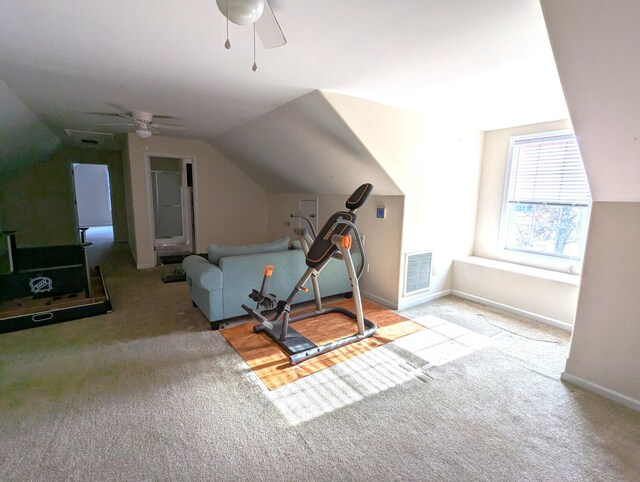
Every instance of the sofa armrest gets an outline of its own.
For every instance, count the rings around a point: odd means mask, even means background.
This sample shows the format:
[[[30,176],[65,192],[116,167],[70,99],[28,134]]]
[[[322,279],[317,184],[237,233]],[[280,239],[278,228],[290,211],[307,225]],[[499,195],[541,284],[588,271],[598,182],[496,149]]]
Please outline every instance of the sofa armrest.
[[[206,259],[197,255],[191,255],[183,260],[182,267],[189,278],[199,287],[207,291],[221,290],[223,282],[223,274],[221,269],[217,266],[211,263]]]

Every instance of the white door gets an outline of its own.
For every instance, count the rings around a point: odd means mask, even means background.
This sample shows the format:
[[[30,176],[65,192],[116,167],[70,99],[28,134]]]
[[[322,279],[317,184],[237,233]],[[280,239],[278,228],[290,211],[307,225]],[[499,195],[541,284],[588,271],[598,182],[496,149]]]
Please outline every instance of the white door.
[[[299,214],[300,214],[310,220],[313,226],[317,234],[318,229],[317,218],[318,203],[317,199],[299,199]],[[298,227],[309,228],[308,224],[302,219],[298,219]]]

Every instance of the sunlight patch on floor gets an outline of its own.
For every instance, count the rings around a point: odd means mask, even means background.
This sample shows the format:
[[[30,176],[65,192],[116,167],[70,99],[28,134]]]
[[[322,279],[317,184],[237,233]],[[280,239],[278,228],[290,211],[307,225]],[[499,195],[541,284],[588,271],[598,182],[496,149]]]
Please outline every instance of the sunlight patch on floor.
[[[415,376],[401,357],[384,347],[380,347],[325,370],[321,371],[278,389],[270,391],[261,383],[263,395],[274,404],[291,425],[297,425],[361,400],[365,397],[370,396],[411,380]]]
[[[242,362],[250,379],[259,387],[260,391],[282,414],[291,426],[295,426],[359,401],[417,378],[425,380],[423,370],[452,361],[493,344],[492,340],[460,326],[432,315],[427,315],[413,320],[428,328],[419,332],[409,335],[345,361],[328,369],[323,370],[280,388],[270,391],[254,373]],[[402,353],[425,361],[419,368],[407,362]]]

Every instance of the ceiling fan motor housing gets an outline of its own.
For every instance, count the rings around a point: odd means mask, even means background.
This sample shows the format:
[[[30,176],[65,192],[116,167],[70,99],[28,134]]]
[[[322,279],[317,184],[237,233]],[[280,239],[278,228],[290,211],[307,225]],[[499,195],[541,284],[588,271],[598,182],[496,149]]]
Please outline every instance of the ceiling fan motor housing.
[[[219,9],[228,20],[238,25],[247,25],[255,22],[261,17],[264,10],[264,0],[216,0]]]
[[[148,124],[152,123],[153,117],[152,113],[147,112],[143,111],[132,111],[132,116],[135,120],[140,122],[143,123]]]

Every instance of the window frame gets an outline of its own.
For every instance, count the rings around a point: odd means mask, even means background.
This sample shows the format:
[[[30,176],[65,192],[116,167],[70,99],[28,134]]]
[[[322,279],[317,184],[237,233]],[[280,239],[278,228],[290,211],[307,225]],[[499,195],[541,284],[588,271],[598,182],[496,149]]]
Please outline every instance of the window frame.
[[[575,134],[572,129],[558,129],[560,130],[544,131],[510,136],[504,178],[504,184],[500,215],[499,230],[497,242],[497,251],[504,259],[529,266],[580,274],[585,251],[592,205],[592,198],[588,205],[585,226],[584,240],[582,244],[580,258],[565,257],[557,254],[536,252],[507,248],[509,221],[509,194],[511,183],[511,176],[513,161],[513,155],[516,142],[524,140],[550,138]]]

